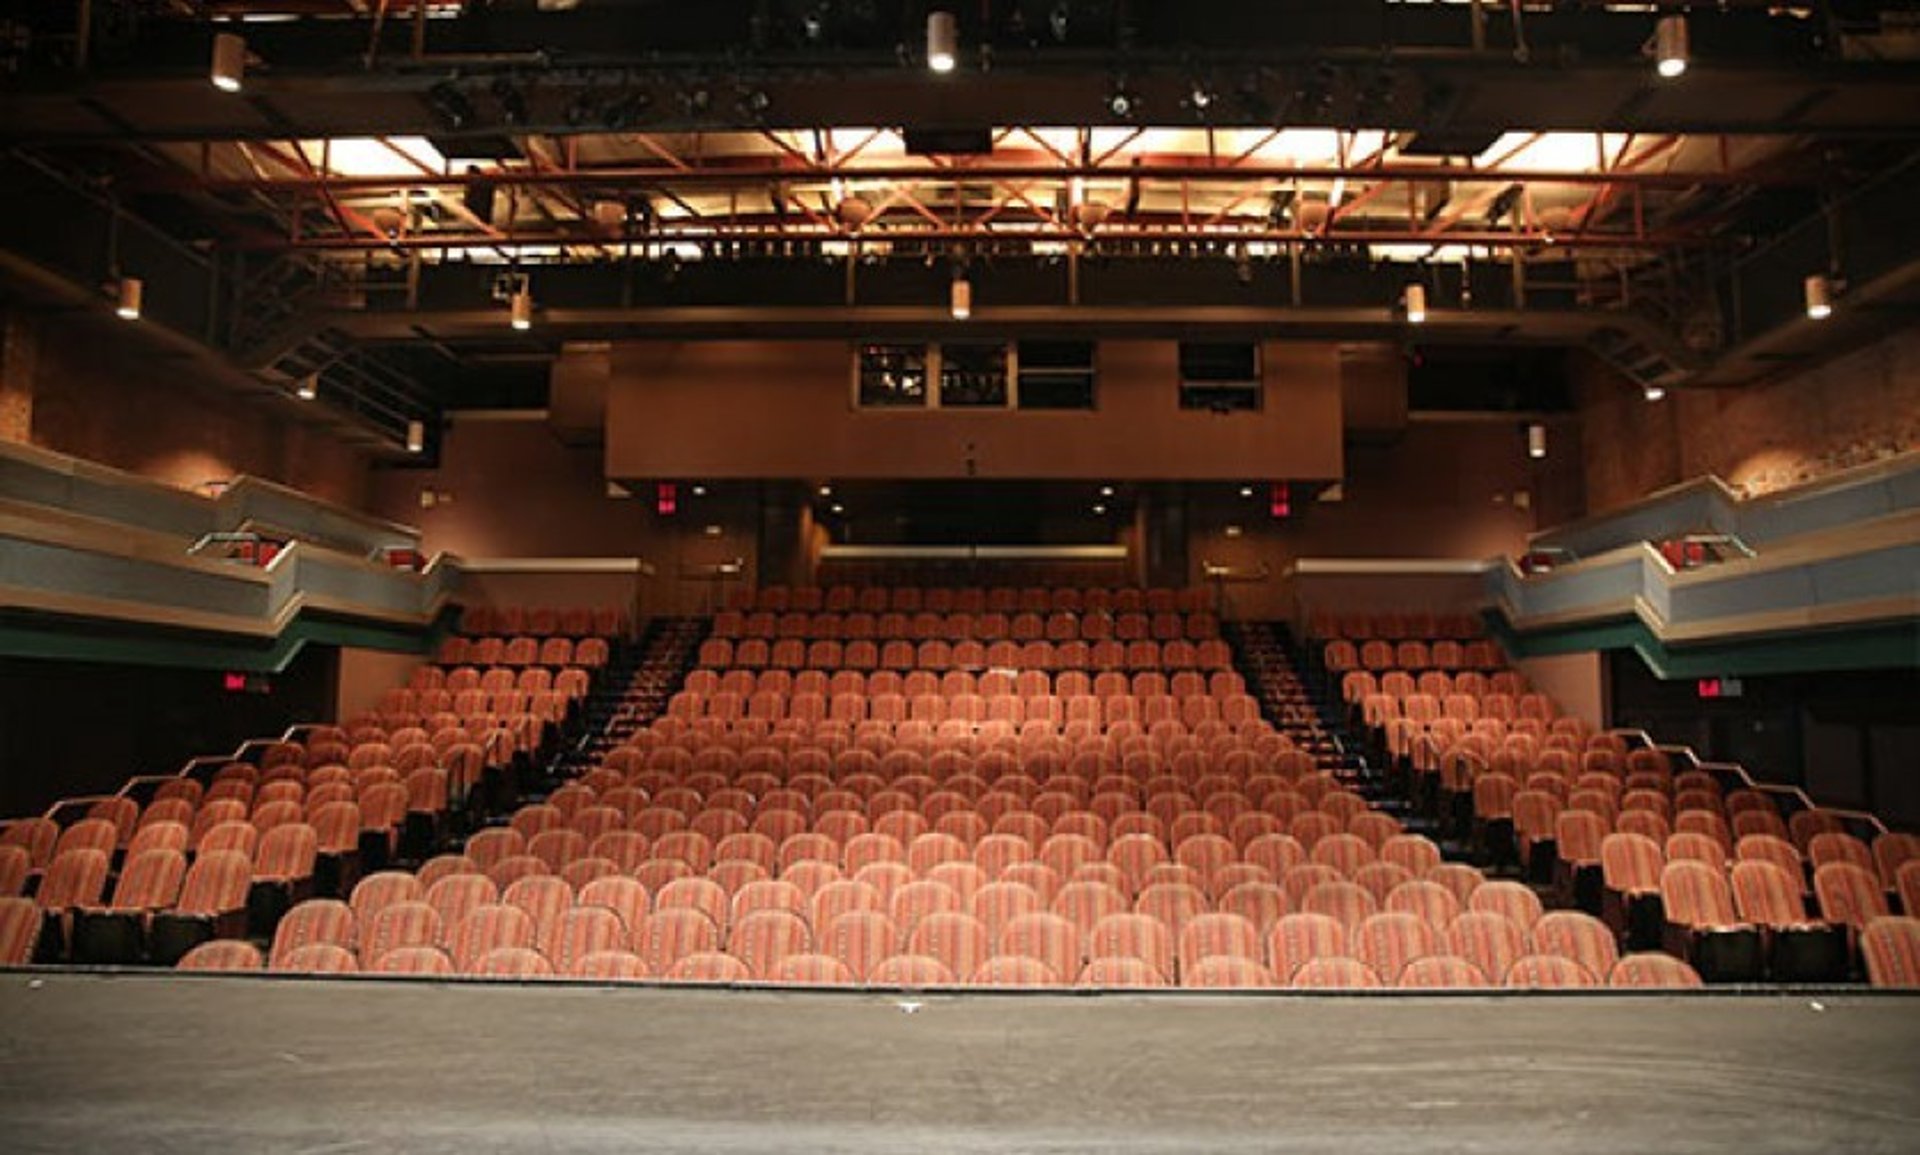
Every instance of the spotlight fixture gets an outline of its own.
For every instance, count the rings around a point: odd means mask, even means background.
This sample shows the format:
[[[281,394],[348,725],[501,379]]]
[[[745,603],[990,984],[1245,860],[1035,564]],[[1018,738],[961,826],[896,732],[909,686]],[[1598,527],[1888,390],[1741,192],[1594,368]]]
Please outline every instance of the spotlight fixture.
[[[1239,496],[1244,499],[1249,499],[1253,497],[1255,491],[1252,486],[1242,486],[1239,490]]]
[[[1403,299],[1406,321],[1410,324],[1423,324],[1426,319],[1426,293],[1424,285],[1417,283],[1410,283],[1405,287]]]
[[[424,423],[418,420],[412,420],[407,425],[405,445],[407,452],[417,454],[423,450],[425,429]]]
[[[430,87],[426,95],[429,106],[448,131],[459,131],[469,126],[474,120],[473,106],[464,94],[450,82],[442,81]]]
[[[956,320],[966,320],[970,318],[972,298],[970,281],[963,274],[955,277],[950,286],[950,316]]]
[[[1070,28],[1070,14],[1068,5],[1063,2],[1055,4],[1049,13],[1048,21],[1050,33],[1056,41],[1063,42],[1067,40]]]
[[[608,101],[601,112],[601,119],[607,129],[614,132],[624,131],[637,122],[651,103],[651,95],[643,90],[632,90],[616,95]]]
[[[1529,458],[1542,459],[1547,456],[1547,429],[1543,423],[1536,422],[1527,425],[1527,450]]]
[[[1650,403],[1658,402],[1666,398],[1666,390],[1660,385],[1646,385],[1643,390],[1643,399]]]
[[[509,126],[517,126],[525,123],[528,117],[528,107],[524,91],[509,78],[504,76],[495,79],[489,89],[500,106],[502,121]]]
[[[1203,82],[1195,80],[1190,87],[1186,100],[1187,106],[1195,113],[1203,117],[1208,113],[1217,98],[1214,91]]]
[[[563,110],[563,118],[569,126],[577,128],[585,126],[593,120],[597,114],[597,97],[591,92],[581,92],[569,99]]]
[[[831,485],[827,484],[823,484],[817,488],[819,496],[823,497],[831,497],[833,493],[833,489]]]
[[[1660,18],[1656,25],[1654,37],[1654,53],[1657,74],[1664,79],[1675,79],[1684,74],[1689,65],[1689,28],[1684,15],[1675,14]]]
[[[1106,102],[1106,109],[1114,117],[1125,120],[1133,118],[1139,111],[1141,102],[1139,97],[1127,89],[1123,80],[1117,83],[1108,96]]]
[[[304,377],[298,382],[295,392],[297,397],[303,401],[312,401],[317,397],[319,378],[318,373],[312,373]]]
[[[695,497],[704,497],[707,493],[707,488],[703,485],[696,484],[691,487],[691,494]]]
[[[1103,485],[1099,490],[1100,496],[1107,498],[1113,497],[1115,492],[1114,488],[1110,485]]]
[[[1831,316],[1833,310],[1832,303],[1832,283],[1825,274],[1812,274],[1805,279],[1803,288],[1806,315],[1811,319],[1822,320]]]
[[[738,108],[746,118],[756,120],[763,118],[770,108],[772,101],[768,92],[762,88],[754,88],[742,92],[738,99]]]
[[[942,74],[952,72],[956,65],[959,35],[956,17],[949,11],[937,10],[929,13],[926,28],[926,63],[931,71]]]
[[[1094,504],[1091,509],[1092,513],[1097,516],[1104,516],[1107,512],[1107,507],[1103,504]]]
[[[830,512],[837,515],[841,515],[845,513],[845,506],[840,503],[835,503],[830,506]]]
[[[232,93],[240,91],[243,85],[247,48],[245,39],[236,33],[221,32],[214,35],[209,78],[213,86],[223,92]]]
[[[532,326],[533,304],[529,285],[523,281],[519,288],[514,291],[510,300],[510,324],[515,331],[528,331]]]
[[[142,280],[135,277],[121,277],[118,284],[116,314],[122,319],[130,321],[138,320],[142,314],[144,287]]]

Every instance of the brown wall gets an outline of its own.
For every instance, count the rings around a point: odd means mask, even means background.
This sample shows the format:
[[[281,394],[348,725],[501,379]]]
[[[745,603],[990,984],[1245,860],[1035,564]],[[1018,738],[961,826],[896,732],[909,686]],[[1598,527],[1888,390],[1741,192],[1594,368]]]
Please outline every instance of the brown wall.
[[[608,496],[600,449],[564,446],[537,413],[520,420],[458,419],[443,432],[439,468],[378,470],[372,484],[372,508],[376,513],[419,527],[427,553],[448,552],[471,558],[642,558],[656,569],[656,577],[637,596],[657,612],[691,612],[706,604],[714,586],[709,578],[689,572],[715,562],[744,558],[750,570],[755,556],[758,486],[712,484],[710,496],[696,499],[687,483],[679,486],[679,513],[669,520],[655,515],[652,488],[641,487],[631,499]],[[623,575],[491,574],[476,578],[472,587],[483,599],[557,605],[628,604],[636,581]],[[453,499],[424,509],[419,497],[426,489]]]
[[[1576,357],[1573,370],[1584,426],[1589,510],[1599,512],[1631,502],[1658,488],[1711,473],[1751,493],[1767,492],[1920,445],[1920,332],[1909,330],[1823,365],[1770,384],[1714,390],[1675,390],[1661,403],[1644,402],[1638,388],[1595,360]]]
[[[1521,659],[1516,665],[1534,688],[1550,696],[1564,712],[1599,727],[1607,722],[1606,681],[1601,652],[1596,651]]]
[[[364,456],[322,431],[290,421],[273,406],[201,384],[136,343],[100,331],[104,321],[66,322],[31,317],[31,442],[38,446],[133,472],[182,488],[200,490],[203,484],[243,473],[266,478],[350,508],[363,508],[367,501],[368,464]],[[10,326],[9,345],[21,339]]]
[[[334,718],[349,719],[376,709],[381,696],[386,690],[406,684],[414,668],[423,662],[419,655],[341,646],[338,659],[338,678]]]
[[[614,346],[608,405],[607,467],[615,477],[961,478],[1116,478],[1128,480],[1278,476],[1324,479],[1340,475],[1340,369],[1334,344],[1268,343],[1262,356],[1266,396],[1262,411],[1227,415],[1178,409],[1177,346],[1171,342],[1105,342],[1098,349],[1098,408],[1087,412],[857,411],[852,406],[852,347],[831,341],[741,341],[696,343],[630,342]]]
[[[1543,463],[1526,459],[1519,429],[1508,423],[1415,421],[1397,445],[1350,447],[1343,503],[1315,503],[1301,490],[1289,521],[1272,522],[1261,489],[1253,499],[1238,499],[1235,487],[1215,485],[1190,489],[1188,565],[1194,582],[1207,562],[1250,568],[1267,563],[1274,580],[1229,588],[1240,612],[1282,617],[1292,613],[1296,595],[1277,576],[1301,557],[1480,558],[1517,552],[1530,531],[1577,513],[1581,473],[1577,439],[1557,429],[1550,456]],[[608,498],[597,451],[567,447],[539,420],[462,420],[446,431],[439,470],[385,470],[374,477],[374,512],[419,526],[426,549],[477,557],[640,557],[655,565],[657,577],[639,584],[641,602],[662,612],[699,610],[722,588],[692,570],[712,562],[741,558],[755,566],[761,486],[756,482],[709,482],[710,497],[692,498],[690,483],[680,482],[681,513],[669,522],[654,515],[650,487],[625,500]],[[632,580],[614,575],[561,576],[485,575],[474,586],[492,600],[596,605],[629,588]],[[801,524],[801,562],[817,556],[820,528]],[[453,493],[453,503],[420,508],[422,489]],[[1531,509],[1515,509],[1514,492],[1530,494]],[[1461,599],[1450,589],[1435,604],[1452,606]],[[1122,534],[1123,544],[1138,547],[1138,531]],[[1241,526],[1240,538],[1226,536],[1228,525]],[[804,567],[786,580],[806,580]]]
[[[1482,558],[1520,553],[1530,531],[1576,516],[1581,504],[1581,452],[1570,426],[1554,426],[1546,460],[1528,459],[1519,425],[1506,422],[1414,420],[1396,444],[1349,446],[1343,501],[1325,504],[1297,494],[1292,518],[1279,523],[1270,517],[1263,491],[1251,499],[1216,495],[1196,501],[1192,515],[1189,557],[1193,581],[1200,580],[1205,563],[1252,569],[1264,564],[1275,577],[1263,586],[1231,585],[1230,596],[1265,616],[1291,615],[1297,596],[1279,576],[1300,558]],[[1452,586],[1424,601],[1446,609],[1459,600]],[[1525,493],[1527,509],[1517,507],[1514,494]],[[1240,537],[1228,536],[1228,526],[1239,526]]]

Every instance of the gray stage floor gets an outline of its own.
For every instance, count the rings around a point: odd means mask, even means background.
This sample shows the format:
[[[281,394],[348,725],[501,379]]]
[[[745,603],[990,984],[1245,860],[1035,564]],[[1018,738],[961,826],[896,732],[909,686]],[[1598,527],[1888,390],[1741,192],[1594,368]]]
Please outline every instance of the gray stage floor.
[[[1920,1150],[1920,998],[1800,994],[1757,997],[922,997],[910,1013],[899,995],[13,973],[0,974],[0,1149],[10,1152],[943,1152],[1192,1151],[1859,1152]]]

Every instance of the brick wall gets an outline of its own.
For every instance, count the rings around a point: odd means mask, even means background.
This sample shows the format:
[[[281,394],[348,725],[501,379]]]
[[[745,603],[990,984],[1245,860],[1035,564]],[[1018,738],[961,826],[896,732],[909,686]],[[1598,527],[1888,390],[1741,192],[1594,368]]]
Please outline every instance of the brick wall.
[[[224,389],[196,381],[190,368],[113,332],[115,322],[92,319],[71,322],[29,317],[37,341],[31,369],[31,442],[37,446],[125,470],[190,490],[243,473],[265,478],[349,507],[363,508],[368,498],[368,464],[363,455],[319,429],[298,424],[284,408],[262,399],[241,398]]]
[[[1712,472],[1747,493],[1767,493],[1837,470],[1920,447],[1920,332],[1907,331],[1780,381],[1741,388],[1675,391],[1660,404],[1643,401],[1639,389],[1596,361],[1577,359],[1574,370],[1584,428],[1587,504],[1593,513],[1626,504],[1660,487]]]

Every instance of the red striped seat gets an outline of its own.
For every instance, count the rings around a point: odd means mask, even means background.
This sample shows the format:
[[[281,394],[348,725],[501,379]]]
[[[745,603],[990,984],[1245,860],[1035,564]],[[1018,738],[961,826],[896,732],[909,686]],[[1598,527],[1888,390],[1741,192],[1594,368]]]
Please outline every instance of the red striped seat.
[[[1551,989],[1572,989],[1597,987],[1601,985],[1600,979],[1578,962],[1556,955],[1529,955],[1516,960],[1505,973],[1502,985],[1512,988]]]
[[[1145,959],[1132,956],[1103,956],[1095,955],[1083,966],[1075,985],[1085,987],[1144,988],[1166,987],[1171,983],[1164,972]]]
[[[262,970],[265,964],[259,949],[251,943],[242,940],[220,939],[200,944],[192,949],[175,964],[178,970],[225,972]]]
[[[1860,946],[1870,983],[1876,987],[1909,988],[1920,987],[1920,918],[1910,917],[1879,916],[1870,920],[1860,934]]]
[[[1486,987],[1490,985],[1487,977],[1472,963],[1456,956],[1435,955],[1411,961],[1401,972],[1395,985],[1403,989],[1454,989]]]
[[[1703,983],[1699,975],[1683,961],[1662,952],[1647,952],[1626,955],[1616,961],[1607,976],[1607,986],[1619,988],[1654,989],[1681,989],[1702,987]]]
[[[1302,989],[1370,989],[1382,986],[1379,976],[1365,964],[1356,959],[1342,956],[1324,956],[1311,959],[1293,971],[1287,985]]]

